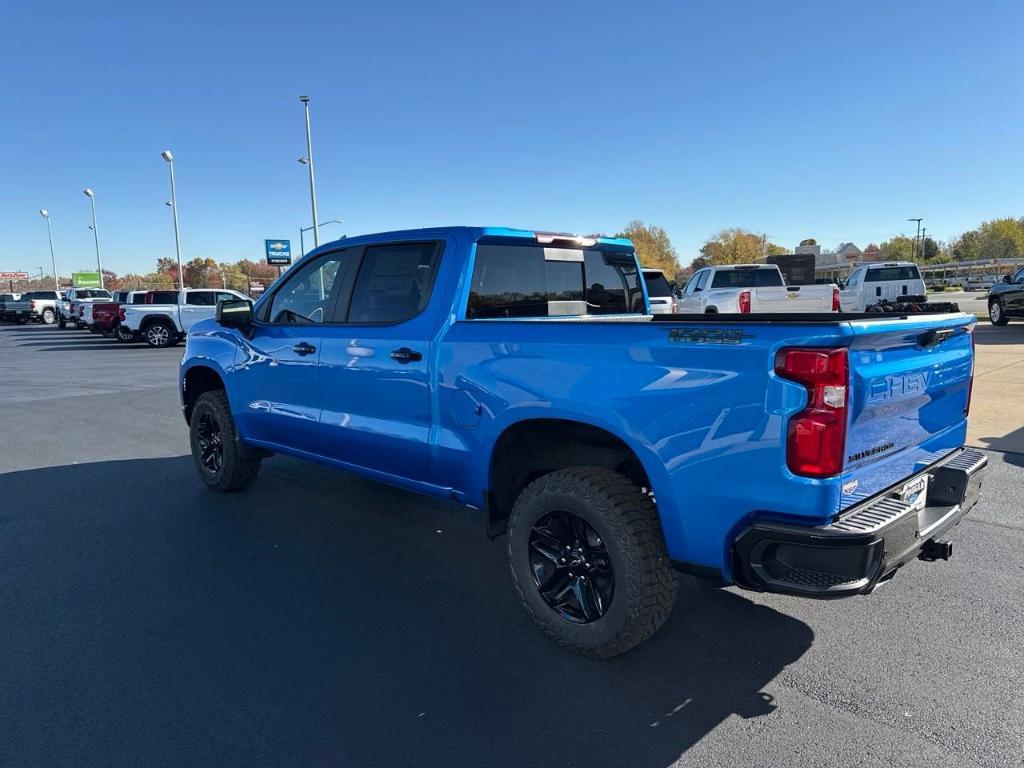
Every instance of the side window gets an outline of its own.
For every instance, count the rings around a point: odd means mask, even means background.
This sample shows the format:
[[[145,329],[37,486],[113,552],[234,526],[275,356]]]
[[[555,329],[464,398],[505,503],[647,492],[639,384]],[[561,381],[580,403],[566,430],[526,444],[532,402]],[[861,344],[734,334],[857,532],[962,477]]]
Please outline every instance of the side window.
[[[215,294],[211,291],[190,291],[186,296],[186,304],[194,306],[211,306],[215,303],[214,298]]]
[[[642,311],[642,290],[639,282],[640,276],[636,267],[635,258],[629,255],[586,250],[584,257],[586,314],[611,314],[637,312]]]
[[[434,242],[423,243],[402,243],[370,246],[365,249],[354,287],[348,314],[348,322],[382,324],[398,323],[412,318],[422,312],[429,299],[442,249]]]
[[[706,287],[709,280],[712,274],[712,270],[703,270],[700,275],[694,288],[695,291],[703,291]]]
[[[1023,269],[1018,270],[1013,279],[1013,283],[1020,283],[1024,282],[1024,267]]]
[[[286,278],[280,289],[275,292],[262,319],[275,324],[319,324],[328,320],[335,289],[340,282],[336,280],[349,250],[328,254],[307,263]]]
[[[863,269],[856,269],[850,276],[846,284],[850,287],[855,287],[860,284],[861,278],[863,274]]]

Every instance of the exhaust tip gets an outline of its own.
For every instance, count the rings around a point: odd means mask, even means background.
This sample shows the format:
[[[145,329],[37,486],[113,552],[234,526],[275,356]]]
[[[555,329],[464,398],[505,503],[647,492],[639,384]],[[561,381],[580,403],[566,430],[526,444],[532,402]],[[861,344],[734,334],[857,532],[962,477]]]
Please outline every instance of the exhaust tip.
[[[953,546],[951,541],[937,541],[933,539],[929,539],[923,545],[918,558],[925,561],[933,561],[940,560],[947,561],[951,558]]]

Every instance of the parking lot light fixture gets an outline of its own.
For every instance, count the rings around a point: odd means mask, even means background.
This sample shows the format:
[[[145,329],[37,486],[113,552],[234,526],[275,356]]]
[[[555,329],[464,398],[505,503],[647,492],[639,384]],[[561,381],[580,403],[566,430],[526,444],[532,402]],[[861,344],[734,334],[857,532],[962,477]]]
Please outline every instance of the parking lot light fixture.
[[[172,208],[176,253],[179,276],[179,291],[184,291],[184,275],[181,257],[179,224],[178,213],[176,202],[176,190],[174,170],[174,157],[170,150],[164,150],[161,155],[169,167],[171,191],[171,200],[165,204]]]
[[[82,191],[90,200],[92,213],[92,230],[94,235],[94,239],[97,262],[97,267],[99,275],[100,289],[104,289],[104,277],[102,268],[100,247],[98,233],[97,219],[95,197],[93,190],[91,188],[87,188]]]
[[[39,212],[41,216],[45,219],[47,227],[53,272],[55,286],[55,290],[59,291],[59,281],[55,258],[55,253],[52,235],[52,230],[49,213],[47,209],[41,209]]]

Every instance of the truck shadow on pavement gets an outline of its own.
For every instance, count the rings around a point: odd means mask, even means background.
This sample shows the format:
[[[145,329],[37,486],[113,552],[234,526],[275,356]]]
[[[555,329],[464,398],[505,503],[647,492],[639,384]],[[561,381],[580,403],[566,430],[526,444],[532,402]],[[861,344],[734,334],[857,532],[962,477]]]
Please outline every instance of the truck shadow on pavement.
[[[517,602],[505,563],[503,539],[488,542],[476,514],[286,457],[269,459],[256,483],[246,492],[220,496],[201,489],[188,456],[43,468],[0,475],[0,627],[4,628],[0,654],[0,739],[9,765],[228,765],[623,766],[661,768],[672,763],[726,718],[770,716],[775,707],[765,686],[809,649],[815,636],[806,624],[727,590],[703,588],[685,579],[677,607],[664,628],[644,646],[608,662],[589,661],[563,650],[536,631]]]

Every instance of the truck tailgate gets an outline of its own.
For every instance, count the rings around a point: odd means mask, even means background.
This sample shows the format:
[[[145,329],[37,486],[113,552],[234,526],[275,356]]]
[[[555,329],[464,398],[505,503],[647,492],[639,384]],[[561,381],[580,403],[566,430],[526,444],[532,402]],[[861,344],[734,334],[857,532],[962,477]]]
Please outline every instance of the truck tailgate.
[[[844,508],[892,486],[963,445],[966,437],[966,418],[973,368],[973,316],[959,314],[927,316],[904,321],[851,323],[854,334],[849,350],[850,380],[850,408],[841,504]]]
[[[756,287],[753,291],[753,311],[760,313],[832,312],[833,302],[833,287],[829,285],[808,285],[802,286]]]

